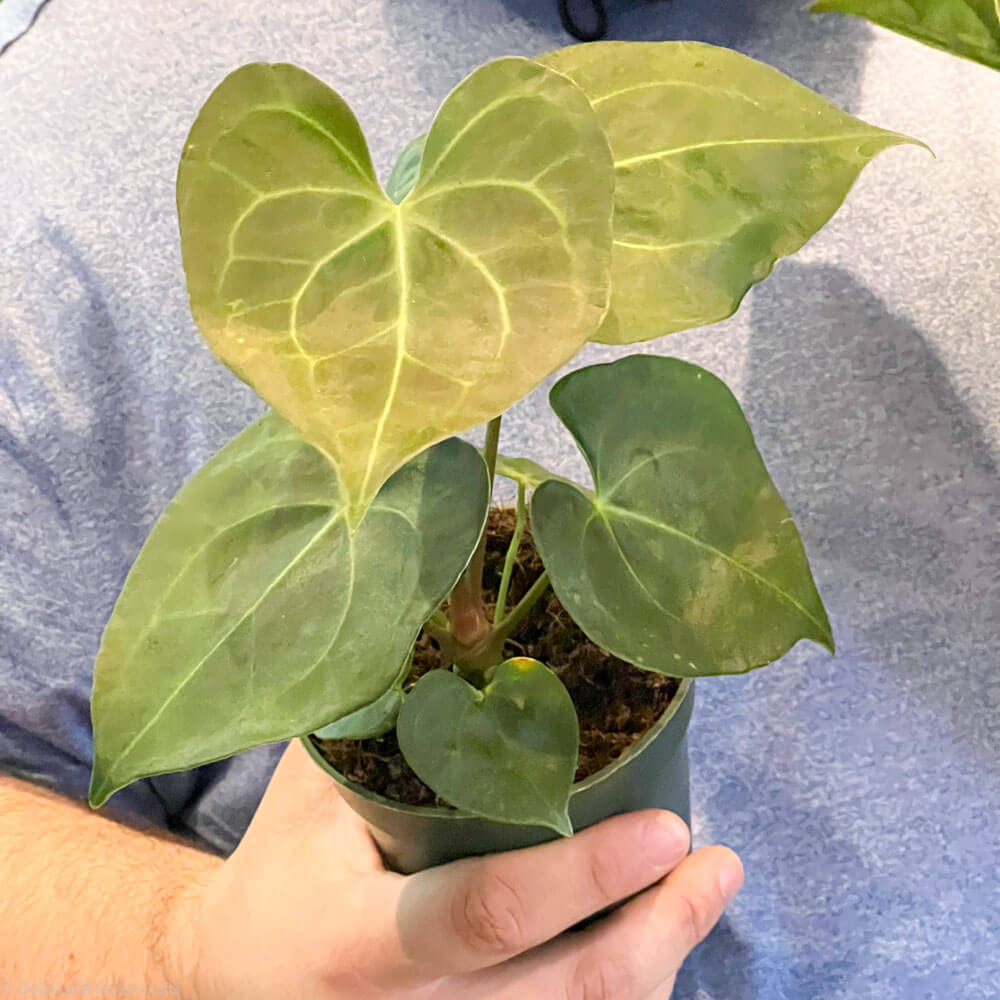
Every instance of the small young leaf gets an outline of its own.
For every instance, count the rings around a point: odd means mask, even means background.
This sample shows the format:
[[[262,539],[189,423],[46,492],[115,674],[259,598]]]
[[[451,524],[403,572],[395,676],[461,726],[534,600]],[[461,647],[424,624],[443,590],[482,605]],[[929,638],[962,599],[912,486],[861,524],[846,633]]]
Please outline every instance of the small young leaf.
[[[410,142],[403,150],[394,166],[386,185],[386,194],[397,204],[402,201],[411,190],[415,184],[419,174],[421,160],[427,139],[426,133]]]
[[[194,318],[213,350],[335,463],[348,499],[352,528],[389,474],[432,443],[498,415],[571,357],[594,333],[605,316],[610,294],[610,252],[614,173],[606,137],[585,95],[565,77],[529,60],[509,57],[479,68],[446,99],[425,141],[415,187],[398,206],[378,186],[360,128],[346,104],[320,81],[294,66],[253,64],[235,71],[212,94],[190,132],[176,182],[183,257]]]
[[[413,668],[413,648],[403,660],[391,687],[375,701],[333,721],[315,731],[314,735],[322,739],[345,739],[360,740],[378,737],[388,733],[394,728],[403,699],[403,686]]]
[[[777,260],[798,250],[834,214],[864,166],[882,149],[911,140],[857,120],[773,68],[728,49],[692,42],[633,43],[608,42],[564,48],[539,60],[572,78],[588,94],[609,137],[616,168],[612,311],[594,339],[610,343],[631,343],[718,321],[733,313],[750,287],[768,275]]]
[[[346,525],[347,499],[329,462],[278,416],[271,414],[241,434],[185,484],[154,527],[129,574],[105,632],[96,664],[92,705],[96,753],[89,800],[96,806],[136,778],[196,766],[260,744],[298,736],[373,703],[394,683],[422,625],[452,587],[473,553],[485,520],[489,493],[485,463],[472,445],[451,438],[415,458],[390,478],[353,534]]]
[[[401,752],[417,775],[433,790],[452,805],[485,818],[514,824],[546,826],[566,836],[573,834],[567,806],[577,763],[579,732],[573,701],[557,675],[537,660],[516,657],[497,666],[488,685],[481,692],[450,671],[436,670],[425,674],[406,697],[396,725]]]
[[[865,17],[875,23],[921,42],[1000,70],[1000,0],[881,0],[818,0],[809,8],[816,13],[837,12]]]
[[[402,688],[402,678],[398,678],[393,686],[375,701],[317,730],[314,735],[322,739],[339,739],[362,740],[381,736],[389,732],[394,728],[403,699]],[[404,662],[404,676],[413,665],[408,656]]]
[[[776,660],[801,638],[809,638],[833,650],[833,636],[793,520],[767,473],[737,401],[719,379],[696,366],[671,358],[632,356],[611,364],[592,366],[568,375],[552,388],[551,404],[583,450],[594,475],[596,497],[590,498],[572,485],[552,480],[540,484],[531,501],[534,538],[557,595],[573,619],[596,644],[642,668],[680,677],[743,672]]]

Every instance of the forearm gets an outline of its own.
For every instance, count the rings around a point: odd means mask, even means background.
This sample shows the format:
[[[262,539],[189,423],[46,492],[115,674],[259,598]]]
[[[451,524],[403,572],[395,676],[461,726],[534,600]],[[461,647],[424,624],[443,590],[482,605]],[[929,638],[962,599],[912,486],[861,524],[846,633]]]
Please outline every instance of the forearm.
[[[177,841],[144,833],[101,817],[83,806],[0,774],[0,996],[6,988],[15,995],[19,984],[71,995],[113,995],[179,996],[191,945],[187,941],[201,889],[222,863],[219,859]]]

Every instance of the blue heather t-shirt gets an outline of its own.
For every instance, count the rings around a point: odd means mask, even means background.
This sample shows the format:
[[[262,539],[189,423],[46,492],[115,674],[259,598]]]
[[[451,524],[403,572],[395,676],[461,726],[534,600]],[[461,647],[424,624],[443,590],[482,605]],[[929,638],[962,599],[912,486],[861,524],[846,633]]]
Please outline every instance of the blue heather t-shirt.
[[[1000,73],[935,52],[854,19],[810,16],[798,0],[609,0],[612,33],[628,38],[693,38],[730,45],[775,65],[860,117],[925,139],[938,158],[908,146],[878,156],[831,225],[755,290],[733,320],[638,347],[699,362],[726,380],[743,404],[768,467],[797,520],[837,637],[837,658],[803,643],[772,667],[744,676],[701,680],[690,734],[695,841],[723,840],[742,853],[748,873],[747,888],[678,979],[678,1000],[955,997],[995,1000],[1000,968],[995,887],[1000,845],[1000,674],[997,670],[1000,612],[1000,326]],[[0,12],[0,768],[84,799],[92,754],[89,699],[93,659],[119,588],[150,527],[182,481],[264,409],[259,400],[211,356],[191,322],[179,256],[173,181],[185,135],[205,97],[228,72],[249,60],[294,61],[332,84],[357,112],[383,179],[407,140],[424,131],[445,94],[476,65],[504,54],[531,55],[565,43],[553,0],[243,0],[238,4],[197,0],[48,0],[27,32],[3,49],[31,20],[28,0],[2,0]],[[141,780],[113,797],[111,805],[229,852],[243,833],[283,748],[271,745],[188,773]],[[548,381],[504,419],[503,451],[537,458],[566,475],[585,475],[584,462],[545,404]],[[628,351],[592,345],[573,364],[609,360]]]

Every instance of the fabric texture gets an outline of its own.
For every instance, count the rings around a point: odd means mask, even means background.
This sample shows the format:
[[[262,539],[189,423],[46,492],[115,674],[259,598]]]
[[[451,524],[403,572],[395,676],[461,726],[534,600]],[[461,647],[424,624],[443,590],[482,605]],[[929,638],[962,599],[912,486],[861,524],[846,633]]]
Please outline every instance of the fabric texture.
[[[39,12],[48,0],[0,0],[0,53],[25,33],[34,22]]]
[[[623,0],[607,4],[614,38],[692,38],[729,45],[773,64],[865,119],[921,137],[937,155],[902,147],[877,158],[832,224],[753,292],[734,319],[639,348],[699,362],[725,379],[745,406],[762,452],[800,527],[838,638],[837,658],[803,645],[765,671],[701,682],[691,735],[695,840],[729,842],[745,859],[748,886],[722,923],[684,967],[675,995],[684,1000],[995,997],[1000,968],[997,886],[1000,798],[1000,538],[1000,328],[1000,75],[846,18],[809,16],[798,0]],[[479,63],[505,54],[533,54],[565,43],[555,3],[520,0],[243,1],[52,0],[32,29],[0,56],[0,621],[0,768],[84,798],[92,750],[88,703],[93,658],[117,592],[150,526],[184,479],[264,409],[258,399],[212,358],[190,321],[179,257],[173,186],[178,154],[198,107],[227,72],[248,60],[295,61],[334,85],[358,112],[383,179],[406,142],[425,129],[446,92]],[[282,748],[270,745],[193,772],[138,781],[111,802],[228,853],[246,827]],[[504,424],[503,450],[536,457],[569,476],[584,472],[581,457],[546,406],[546,384],[515,408]],[[573,366],[619,357],[627,350],[590,346]],[[0,27],[34,5],[3,0]]]

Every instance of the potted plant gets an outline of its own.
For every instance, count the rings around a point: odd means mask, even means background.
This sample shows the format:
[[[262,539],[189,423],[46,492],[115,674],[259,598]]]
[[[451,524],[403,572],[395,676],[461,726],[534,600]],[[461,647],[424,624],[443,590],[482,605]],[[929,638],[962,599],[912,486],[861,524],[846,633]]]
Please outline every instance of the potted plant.
[[[406,147],[383,193],[358,123],[344,102],[320,81],[293,65],[245,65],[210,96],[187,138],[177,178],[182,251],[194,319],[214,352],[274,408],[189,479],[157,522],[130,572],[105,632],[94,673],[92,806],[139,777],[197,766],[263,743],[300,737],[368,822],[392,865],[407,871],[458,856],[535,842],[646,804],[687,811],[686,731],[696,677],[751,670],[776,660],[801,638],[833,648],[833,636],[794,523],[767,473],[736,399],[714,375],[678,359],[641,354],[571,372],[553,386],[550,403],[585,455],[594,482],[576,484],[499,449],[501,415],[592,340],[625,346],[727,317],[781,256],[794,252],[834,213],[864,165],[906,137],[858,121],[771,68],[729,50],[695,43],[593,43],[530,59],[504,58],[475,70],[444,102],[429,132]],[[516,484],[517,507],[489,514],[495,475]],[[452,436],[486,424],[483,449]],[[593,741],[581,751],[581,717]]]

